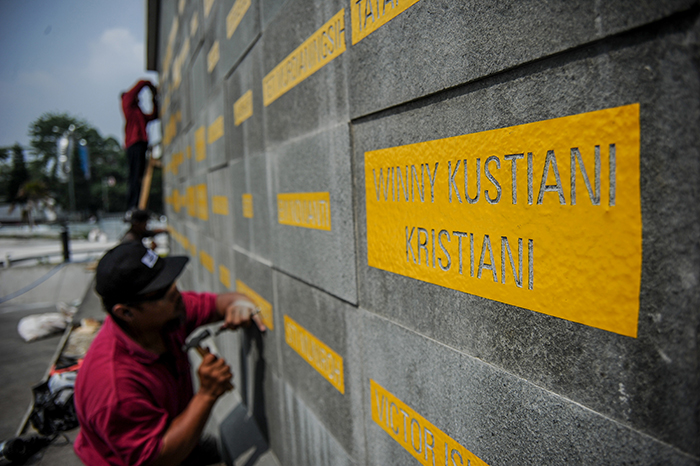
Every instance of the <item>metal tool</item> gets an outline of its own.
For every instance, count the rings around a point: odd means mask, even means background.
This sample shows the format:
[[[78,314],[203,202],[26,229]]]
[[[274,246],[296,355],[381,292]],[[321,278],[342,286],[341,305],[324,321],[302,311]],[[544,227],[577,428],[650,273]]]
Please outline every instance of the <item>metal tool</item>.
[[[182,348],[185,353],[190,349],[195,349],[202,358],[209,352],[206,350],[201,346],[201,342],[206,339],[212,336],[212,332],[206,329],[197,335],[189,340]],[[222,327],[214,331],[213,336],[217,335],[227,329]],[[231,391],[234,387],[231,382],[227,382],[228,388]]]

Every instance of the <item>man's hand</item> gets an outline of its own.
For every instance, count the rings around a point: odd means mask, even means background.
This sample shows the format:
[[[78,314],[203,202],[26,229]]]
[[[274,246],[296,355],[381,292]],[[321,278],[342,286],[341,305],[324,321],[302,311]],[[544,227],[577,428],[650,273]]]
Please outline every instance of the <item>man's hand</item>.
[[[259,308],[245,295],[238,293],[236,297],[227,303],[224,312],[224,323],[221,328],[234,330],[242,326],[248,326],[253,321],[261,332],[267,331],[262,321]]]
[[[205,350],[206,352],[198,369],[198,375],[200,383],[199,393],[212,397],[216,399],[226,392],[233,389],[231,381],[233,376],[231,372],[230,368],[222,358],[218,358],[214,355]]]

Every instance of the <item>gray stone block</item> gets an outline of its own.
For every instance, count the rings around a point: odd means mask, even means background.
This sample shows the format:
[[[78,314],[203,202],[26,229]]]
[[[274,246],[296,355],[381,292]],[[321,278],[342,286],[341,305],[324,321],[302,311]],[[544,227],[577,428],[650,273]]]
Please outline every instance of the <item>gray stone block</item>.
[[[207,142],[208,120],[208,113],[205,109],[200,112],[195,119],[191,132],[191,167],[192,169],[190,179],[198,176],[202,176],[207,172],[210,165],[208,160],[211,156]]]
[[[545,465],[596,464],[655,464],[698,465],[697,460],[671,446],[480,360],[458,352],[383,319],[361,311],[363,315],[364,359],[366,370],[364,393],[368,464],[401,465],[417,463],[404,445],[393,439],[380,425],[388,416],[377,422],[368,414],[374,393],[370,393],[370,378],[454,441],[490,465],[535,463]],[[408,441],[419,446],[408,446],[431,460],[430,443],[424,429],[429,426],[412,414],[404,415],[386,403],[395,414],[394,422],[385,427],[402,433],[402,419],[413,437]],[[435,441],[436,464],[442,464],[444,444]],[[383,401],[381,394],[376,404],[381,408]]]
[[[326,192],[330,194],[330,231],[282,224],[273,220],[274,263],[282,270],[305,281],[321,288],[349,302],[357,303],[353,229],[352,185],[349,149],[350,145],[347,125],[342,124],[303,138],[293,140],[270,151],[273,166],[274,186],[273,203],[277,204],[278,194]],[[277,208],[272,215],[278,216]]]
[[[234,160],[247,156],[259,155],[264,153],[263,127],[262,77],[262,48],[259,41],[246,55],[231,75],[226,81],[227,103],[225,109],[227,148],[229,158]],[[245,111],[246,106],[242,104],[249,101],[246,96],[249,91],[252,99],[252,115]],[[238,112],[233,111],[238,101]]]
[[[273,277],[273,270],[270,265],[260,262],[254,258],[235,250],[234,257],[236,272],[236,280],[240,280],[244,286],[251,290],[256,296],[249,296],[252,300],[262,299],[272,308],[271,328],[258,337],[259,331],[252,328],[246,329],[245,343],[249,346],[248,351],[258,352],[258,359],[262,359],[265,367],[278,374],[282,372],[278,349],[283,342],[284,327],[281,315],[275,305]],[[231,288],[238,291],[243,291],[234,281]],[[249,366],[253,367],[258,363],[253,357],[249,362]]]
[[[303,400],[296,396],[295,392],[286,382],[283,386],[284,394],[284,401],[283,406],[285,410],[284,421],[285,452],[283,457],[285,465],[296,466],[317,465],[340,466],[349,466],[363,463],[359,462],[355,463],[344,449],[338,439],[331,434],[323,422],[309,407]]]
[[[263,28],[267,26],[269,22],[273,20],[276,16],[281,8],[288,0],[260,0],[261,8],[260,6],[261,13],[261,17]]]
[[[346,123],[349,119],[346,83],[346,51],[302,81],[264,108],[265,142],[268,148],[300,136],[341,123]],[[275,18],[267,25],[262,40],[263,76],[267,75],[291,53],[299,47],[342,9],[347,7],[347,3],[339,0],[291,0],[280,7]],[[349,24],[346,18],[345,30],[346,44],[349,33]]]
[[[207,54],[204,46],[202,46],[194,50],[194,55],[191,61],[190,74],[189,82],[191,83],[190,92],[192,118],[196,120],[201,111],[205,108],[207,100],[208,90]]]
[[[363,388],[361,360],[362,353],[359,347],[351,348],[351,344],[357,341],[356,329],[362,324],[357,320],[355,308],[319,290],[281,273],[276,273],[277,300],[279,304],[280,328],[282,334],[283,377],[290,387],[287,395],[295,398],[293,405],[303,404],[306,410],[312,411],[314,415],[350,456],[358,459],[363,453],[363,437],[360,417],[356,415],[363,408],[361,393]],[[284,322],[284,318],[290,318],[300,327],[342,358],[343,388],[342,392],[296,350],[288,341],[296,341]],[[297,432],[301,436],[297,441],[309,441],[301,432]],[[313,358],[323,353],[309,351]],[[296,409],[289,405],[289,399],[286,408]],[[327,464],[322,462],[304,464]],[[308,342],[310,348],[316,347]]]
[[[214,170],[226,164],[227,160],[225,136],[226,126],[224,111],[224,102],[225,104],[223,85],[220,83],[212,92],[211,98],[208,104],[206,122],[207,132],[207,165],[210,170]]]
[[[453,91],[355,125],[355,164],[359,238],[359,289],[361,305],[412,330],[496,366],[698,457],[698,368],[690,354],[695,354],[698,320],[697,271],[700,257],[695,241],[698,236],[698,195],[697,191],[698,153],[699,92],[696,76],[697,65],[692,61],[697,25],[695,16],[667,21],[650,30],[645,28],[562,57],[554,57],[489,79],[477,85]],[[643,249],[638,338],[630,338],[385,272],[367,266],[364,151],[505,127],[633,103],[640,102],[641,148],[641,192]]]
[[[216,257],[216,251],[214,246],[215,242],[207,233],[201,232],[199,236],[199,241],[197,245],[198,264],[200,271],[200,278],[198,291],[203,291],[214,292],[218,287],[218,272],[219,258]]]
[[[348,85],[351,104],[351,117],[355,118],[500,72],[534,60],[553,55],[660,19],[677,12],[689,9],[695,2],[688,0],[667,1],[650,4],[628,1],[601,4],[587,0],[562,3],[553,3],[541,0],[525,1],[509,1],[496,6],[474,2],[448,2],[424,0],[413,5],[354,45],[348,37],[350,79]],[[353,3],[351,8],[359,8],[359,4]]]
[[[199,252],[200,236],[198,229],[192,222],[186,221],[184,224],[185,235],[189,247],[185,253],[190,259],[187,266],[180,279],[182,283],[181,289],[196,291],[200,291],[204,289],[200,286],[201,266],[198,253]]]
[[[223,167],[210,172],[207,176],[207,187],[211,213],[209,232],[216,240],[227,247],[230,247],[233,243],[233,206],[231,200],[231,187],[228,167]]]
[[[225,38],[225,30],[222,30],[223,26],[221,16],[223,6],[221,1],[213,1],[209,16],[205,19],[204,41],[202,51],[206,56],[205,64],[206,74],[205,84],[207,97],[211,98],[226,74],[226,66],[221,60],[222,39]],[[207,6],[204,4],[203,9],[206,13]]]
[[[230,180],[232,192],[232,214],[234,218],[234,234],[236,246],[255,256],[267,261],[272,259],[272,205],[268,184],[270,170],[266,155],[250,156],[243,160],[233,162],[230,169]],[[246,210],[244,216],[244,196],[246,196],[245,203],[252,203],[252,212]]]
[[[162,2],[159,6],[159,17],[158,40],[157,44],[158,50],[158,61],[157,65],[162,68],[165,63],[169,43],[172,49],[177,36],[176,34],[171,42],[170,39],[170,35],[173,28],[174,21],[179,21],[178,17],[177,8],[174,2]]]
[[[221,57],[219,65],[224,76],[228,75],[233,68],[237,66],[243,57],[260,35],[261,30],[260,25],[259,0],[250,0],[247,6],[245,1],[236,2],[236,0],[222,0],[221,2],[217,26]]]

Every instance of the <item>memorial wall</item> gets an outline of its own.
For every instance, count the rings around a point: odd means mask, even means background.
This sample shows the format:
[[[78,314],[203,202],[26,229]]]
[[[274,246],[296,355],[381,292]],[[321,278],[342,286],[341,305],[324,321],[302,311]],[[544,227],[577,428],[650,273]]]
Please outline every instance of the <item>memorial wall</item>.
[[[494,2],[431,0],[148,0],[148,67],[159,71],[166,206],[174,253],[192,257],[180,284],[181,289],[246,292],[260,308],[268,331],[223,332],[211,343],[234,368],[236,393],[218,402],[210,427],[219,432],[229,464],[332,465],[698,465],[700,461],[698,335],[700,324],[700,47],[700,4],[696,1],[507,0]]]

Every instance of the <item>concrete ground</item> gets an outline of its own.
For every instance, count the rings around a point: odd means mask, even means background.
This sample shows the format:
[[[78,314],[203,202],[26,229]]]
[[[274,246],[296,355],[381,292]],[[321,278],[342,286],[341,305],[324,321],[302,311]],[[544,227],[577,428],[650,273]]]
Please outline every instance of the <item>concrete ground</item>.
[[[0,442],[12,438],[19,434],[33,400],[32,387],[43,380],[55,358],[63,337],[63,331],[32,342],[25,342],[16,329],[22,317],[56,311],[58,303],[79,301],[90,294],[86,293],[95,273],[87,268],[90,262],[72,263],[57,269],[55,264],[30,265],[22,262],[9,268],[0,268],[0,381]],[[25,464],[78,466],[82,464],[72,451],[72,442],[79,429],[66,433],[68,441],[61,436],[52,443]],[[44,253],[60,247],[55,241],[39,239],[0,239],[0,249],[3,258],[9,251],[15,258]],[[112,244],[101,242],[102,252],[92,253],[96,258]],[[33,284],[37,286],[21,295],[8,299]],[[100,307],[85,302],[99,313]],[[94,249],[95,242],[89,246]]]

